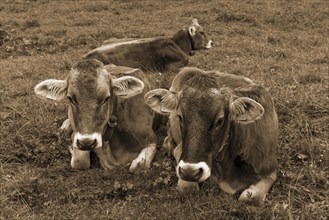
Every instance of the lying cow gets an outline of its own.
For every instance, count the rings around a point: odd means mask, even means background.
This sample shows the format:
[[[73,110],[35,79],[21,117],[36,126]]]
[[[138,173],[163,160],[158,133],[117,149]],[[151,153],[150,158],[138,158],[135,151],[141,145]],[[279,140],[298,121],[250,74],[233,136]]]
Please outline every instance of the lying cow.
[[[166,37],[159,37],[139,39],[127,38],[129,39],[112,39],[105,41],[103,45],[91,51],[83,56],[84,58],[91,59],[97,59],[105,64],[112,64],[136,68],[139,68],[146,71],[168,71],[183,67],[187,65],[189,59],[189,55],[200,49],[209,49],[212,45],[212,40],[208,41],[202,27],[198,23],[197,19],[193,19],[191,24],[188,28],[178,31],[174,36]]]
[[[78,62],[73,66],[67,80],[62,80],[48,79],[38,84],[35,88],[35,92],[37,96],[54,101],[69,100],[68,112],[69,124],[73,131],[72,137],[73,141],[70,151],[72,155],[71,166],[77,169],[87,169],[90,165],[90,151],[94,151],[100,160],[102,167],[106,169],[110,169],[116,166],[131,163],[129,170],[133,171],[139,168],[149,168],[156,151],[156,136],[152,129],[153,112],[144,102],[143,97],[143,90],[149,90],[148,80],[140,70],[124,67],[109,65],[105,66],[100,62],[96,60],[83,60]]]
[[[174,150],[174,156],[177,162],[176,172],[179,179],[178,184],[178,190],[182,192],[188,192],[197,188],[199,183],[211,177],[223,191],[232,194],[244,190],[238,199],[255,202],[262,202],[277,177],[276,171],[278,166],[276,155],[278,128],[278,118],[271,97],[263,87],[244,77],[213,71],[205,71],[194,68],[184,68],[173,80],[170,90],[162,89],[150,90],[145,96],[145,102],[157,112],[169,115],[170,128],[164,144],[168,147],[177,146]]]

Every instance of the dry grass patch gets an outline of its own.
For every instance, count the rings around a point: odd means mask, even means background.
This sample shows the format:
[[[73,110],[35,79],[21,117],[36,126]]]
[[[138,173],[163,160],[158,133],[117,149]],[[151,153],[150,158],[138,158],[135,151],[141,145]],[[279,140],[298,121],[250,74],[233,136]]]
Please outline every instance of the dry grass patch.
[[[158,1],[152,0],[127,2],[118,0],[108,1],[0,1],[0,64],[1,68],[0,79],[0,168],[1,188],[0,199],[1,219],[150,219],[327,219],[329,211],[329,152],[329,69],[328,65],[329,49],[328,8],[325,1],[215,1],[200,2],[194,1]],[[101,44],[103,40],[113,37],[148,37],[170,35],[188,24],[193,17],[197,18],[216,45],[210,50],[197,53],[190,59],[189,65],[207,70],[216,69],[225,72],[246,76],[265,86],[271,93],[278,111],[280,124],[279,151],[278,157],[280,165],[279,176],[263,205],[259,207],[238,202],[236,197],[225,194],[208,182],[203,184],[200,192],[190,195],[178,195],[175,188],[177,179],[174,170],[174,161],[160,150],[151,170],[137,174],[129,174],[127,166],[109,171],[100,169],[96,157],[92,158],[92,169],[85,171],[74,171],[69,167],[70,155],[67,149],[70,143],[69,136],[58,133],[58,128],[66,117],[65,103],[57,105],[39,100],[33,93],[34,85],[47,78],[64,79],[72,65],[85,53]],[[162,87],[168,87],[175,73],[170,73],[161,82]]]

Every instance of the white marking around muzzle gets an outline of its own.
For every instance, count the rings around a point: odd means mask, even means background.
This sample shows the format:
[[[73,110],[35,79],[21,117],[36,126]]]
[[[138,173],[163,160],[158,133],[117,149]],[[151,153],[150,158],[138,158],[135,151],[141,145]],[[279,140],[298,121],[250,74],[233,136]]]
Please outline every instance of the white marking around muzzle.
[[[182,160],[181,159],[176,168],[177,177],[178,176],[181,180],[181,177],[179,175],[179,168],[183,169],[196,170],[200,169],[200,167],[203,171],[201,178],[197,181],[200,182],[202,182],[209,178],[211,174],[211,170],[209,166],[204,162],[192,163],[186,163]]]
[[[77,131],[74,135],[73,142],[73,148],[75,148],[79,149],[77,145],[77,140],[88,139],[92,140],[96,140],[97,144],[96,144],[95,148],[99,148],[102,147],[102,135],[99,133],[93,132],[95,133],[89,134],[82,134],[78,132]]]

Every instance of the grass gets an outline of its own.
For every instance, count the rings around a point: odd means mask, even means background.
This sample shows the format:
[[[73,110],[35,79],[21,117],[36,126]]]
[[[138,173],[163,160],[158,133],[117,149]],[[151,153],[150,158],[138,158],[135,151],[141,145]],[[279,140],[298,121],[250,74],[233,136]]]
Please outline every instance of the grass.
[[[1,181],[0,204],[0,219],[194,219],[328,219],[329,207],[329,48],[329,7],[326,1],[315,0],[221,1],[216,0],[202,1],[157,1],[153,0],[137,1],[114,0],[110,1],[62,1],[36,0],[32,1],[0,1],[0,8],[0,72],[0,126],[0,175]],[[131,175],[126,166],[109,171],[100,169],[97,159],[93,155],[91,169],[84,171],[75,171],[70,168],[68,147],[70,143],[69,136],[59,133],[58,129],[66,116],[66,103],[57,105],[39,100],[34,94],[33,87],[40,81],[50,78],[64,79],[70,68],[83,54],[100,45],[103,40],[112,37],[147,37],[168,35],[187,25],[193,17],[197,18],[216,45],[210,50],[198,52],[190,59],[189,66],[195,66],[206,70],[215,69],[234,74],[246,76],[265,86],[273,96],[279,116],[280,128],[278,160],[280,164],[279,177],[270,191],[264,204],[259,207],[238,202],[236,197],[225,194],[209,182],[203,184],[200,191],[191,195],[179,195],[175,189],[177,178],[174,172],[174,161],[161,149],[157,155],[151,170]],[[167,86],[174,73],[170,73],[163,86]]]

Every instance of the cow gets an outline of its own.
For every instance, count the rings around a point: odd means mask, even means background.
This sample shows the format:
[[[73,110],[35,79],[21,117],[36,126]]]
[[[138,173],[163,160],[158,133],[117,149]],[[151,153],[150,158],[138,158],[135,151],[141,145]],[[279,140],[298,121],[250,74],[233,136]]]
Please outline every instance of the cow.
[[[43,81],[36,85],[35,90],[36,95],[41,98],[57,102],[68,100],[68,121],[65,123],[73,129],[72,138],[72,144],[69,149],[71,154],[71,166],[75,169],[86,169],[90,167],[90,152],[94,151],[100,161],[101,166],[105,169],[111,169],[117,166],[124,165],[131,163],[129,169],[132,172],[142,169],[149,169],[156,152],[156,136],[152,129],[154,111],[145,104],[143,99],[145,91],[149,90],[152,81],[148,80],[140,70],[126,67],[110,65],[104,65],[100,61],[92,59],[79,60],[72,68],[67,79],[63,80],[50,79]]]
[[[178,192],[188,193],[198,189],[198,184],[208,179],[227,193],[234,194],[241,192],[238,200],[259,203],[263,202],[267,193],[277,177],[277,153],[278,117],[271,97],[265,89],[248,78],[220,72],[215,70],[209,71],[185,67],[177,74],[172,81],[170,89],[154,89],[145,94],[145,102],[157,112],[162,114],[169,115],[169,124],[168,135],[164,141],[164,147],[173,148],[173,153],[177,163],[176,172],[178,179]]]
[[[189,59],[189,55],[192,55],[197,50],[212,48],[212,41],[207,39],[203,29],[198,23],[197,19],[193,19],[192,23],[189,27],[180,30],[172,36],[148,38],[144,38],[140,39],[136,38],[119,39],[113,38],[105,41],[103,45],[89,52],[83,56],[83,58],[90,59],[97,59],[105,64],[113,64],[121,66],[125,66],[134,68],[138,68],[144,71],[175,71],[178,69],[187,65]]]

